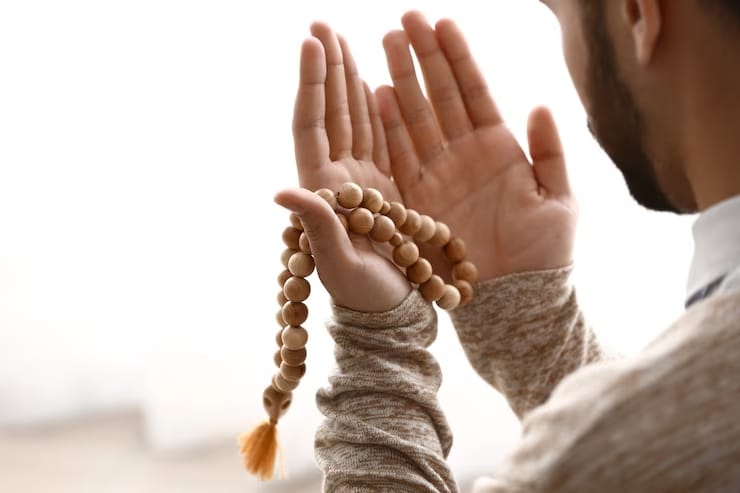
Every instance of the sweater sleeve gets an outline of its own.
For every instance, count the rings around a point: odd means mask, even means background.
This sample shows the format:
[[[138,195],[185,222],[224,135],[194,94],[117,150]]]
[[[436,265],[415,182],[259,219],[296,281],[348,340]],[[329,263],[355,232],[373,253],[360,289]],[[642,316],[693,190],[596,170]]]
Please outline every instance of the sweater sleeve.
[[[473,493],[616,493],[627,492],[680,493],[740,491],[740,424],[738,417],[740,330],[740,295],[721,297],[692,308],[640,353],[629,359],[603,361],[588,366],[564,378],[546,403],[527,414],[522,423],[522,436],[517,446],[496,469],[496,478],[479,480]]]
[[[441,383],[441,372],[437,362],[427,349],[436,337],[437,325],[436,313],[431,305],[423,300],[418,291],[413,291],[400,306],[388,312],[379,314],[360,313],[335,306],[333,319],[327,326],[335,342],[336,371],[329,377],[329,385],[317,393],[317,404],[325,419],[317,430],[315,444],[317,462],[324,474],[324,492],[456,492],[457,488],[446,461],[452,442],[451,432],[437,400],[437,392]]]
[[[559,269],[515,274],[479,283],[473,302],[452,312],[451,317],[469,361],[481,377],[505,395],[511,407],[520,418],[544,402],[562,379],[579,368],[603,358],[603,353],[594,334],[588,326],[578,305],[574,288],[569,280],[572,266]]]

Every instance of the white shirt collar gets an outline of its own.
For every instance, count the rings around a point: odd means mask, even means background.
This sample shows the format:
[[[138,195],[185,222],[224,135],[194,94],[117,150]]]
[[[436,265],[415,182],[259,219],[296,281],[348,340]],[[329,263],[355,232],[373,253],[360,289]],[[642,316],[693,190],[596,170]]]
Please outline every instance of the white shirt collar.
[[[694,249],[694,254],[690,270],[687,291],[687,298],[698,292],[716,280],[728,275],[740,267],[740,195],[715,205],[702,213],[693,225]]]

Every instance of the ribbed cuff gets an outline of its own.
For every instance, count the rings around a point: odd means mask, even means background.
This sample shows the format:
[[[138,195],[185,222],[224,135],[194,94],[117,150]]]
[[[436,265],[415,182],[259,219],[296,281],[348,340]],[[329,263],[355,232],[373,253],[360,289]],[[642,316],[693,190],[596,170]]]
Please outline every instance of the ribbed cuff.
[[[334,304],[332,306],[333,318],[338,324],[377,330],[382,329],[390,329],[407,327],[418,324],[422,319],[431,320],[435,315],[433,306],[422,297],[418,290],[412,290],[406,298],[397,307],[385,312],[370,313],[357,311]]]
[[[472,302],[451,312],[451,317],[456,326],[478,323],[483,319],[490,319],[490,317],[510,319],[515,316],[521,317],[522,313],[526,313],[528,318],[537,314],[550,311],[555,306],[566,303],[572,292],[570,277],[574,267],[570,265],[561,268],[512,274],[478,283],[475,288],[475,294]]]

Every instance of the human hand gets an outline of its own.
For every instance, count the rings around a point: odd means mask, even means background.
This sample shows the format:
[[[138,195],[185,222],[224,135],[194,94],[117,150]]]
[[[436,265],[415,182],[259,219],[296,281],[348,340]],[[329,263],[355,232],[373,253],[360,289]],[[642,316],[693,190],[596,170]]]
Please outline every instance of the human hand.
[[[420,12],[410,12],[402,17],[403,31],[392,31],[383,40],[393,85],[379,88],[376,93],[388,143],[392,174],[406,205],[444,222],[468,244],[468,256],[478,267],[481,281],[513,273],[561,267],[571,263],[577,215],[577,207],[568,181],[563,151],[554,121],[548,109],[538,108],[530,114],[528,127],[529,157],[523,151],[503,121],[461,32],[451,20],[441,20],[433,29]],[[422,254],[432,261],[435,270],[449,280],[449,267],[440,254],[422,248]],[[408,43],[413,47],[422,70],[429,99],[424,98],[415,73]]]
[[[323,188],[337,189],[345,182],[354,182],[365,188],[376,188],[389,201],[400,200],[400,195],[392,180],[384,130],[373,94],[361,80],[347,43],[322,22],[311,25],[312,37],[302,44],[299,87],[296,99],[293,126],[296,159],[300,185],[305,189],[289,189],[276,194],[276,202],[297,214],[307,235],[320,279],[337,305],[363,312],[381,312],[397,307],[412,289],[401,271],[377,251],[369,238],[348,234],[332,209],[321,197],[308,191]]]

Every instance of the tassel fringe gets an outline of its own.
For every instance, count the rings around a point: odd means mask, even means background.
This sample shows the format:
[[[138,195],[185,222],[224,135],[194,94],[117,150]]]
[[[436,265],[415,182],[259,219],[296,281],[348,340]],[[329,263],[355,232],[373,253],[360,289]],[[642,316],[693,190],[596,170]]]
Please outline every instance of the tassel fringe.
[[[257,476],[264,481],[270,480],[274,477],[276,463],[278,452],[278,442],[276,424],[271,421],[262,424],[249,433],[244,435],[239,438],[239,442],[241,446],[241,454],[243,455],[245,467],[250,473]]]

